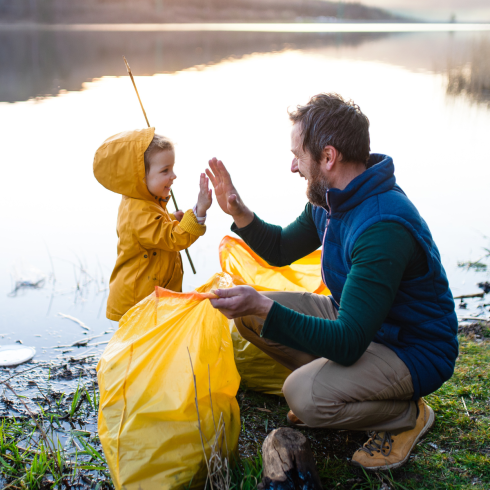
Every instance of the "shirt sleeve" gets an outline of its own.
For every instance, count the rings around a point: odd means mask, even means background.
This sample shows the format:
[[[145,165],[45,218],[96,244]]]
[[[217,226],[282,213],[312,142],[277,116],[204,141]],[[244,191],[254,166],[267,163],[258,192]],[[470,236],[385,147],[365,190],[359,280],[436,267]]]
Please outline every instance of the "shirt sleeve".
[[[410,232],[398,223],[386,222],[376,224],[367,229],[357,240],[352,253],[352,265],[343,289],[337,320],[328,320],[298,313],[275,302],[266,319],[262,332],[263,337],[319,357],[324,357],[343,365],[350,365],[356,362],[366,350],[389,313],[404,273],[417,249],[418,244]]]
[[[239,228],[233,223],[231,230],[241,237],[254,252],[271,265],[280,267],[288,265],[318,249],[321,243],[312,215],[312,206],[308,203],[300,216],[292,223],[285,228],[267,223],[254,214],[254,219],[250,224],[243,228]]]

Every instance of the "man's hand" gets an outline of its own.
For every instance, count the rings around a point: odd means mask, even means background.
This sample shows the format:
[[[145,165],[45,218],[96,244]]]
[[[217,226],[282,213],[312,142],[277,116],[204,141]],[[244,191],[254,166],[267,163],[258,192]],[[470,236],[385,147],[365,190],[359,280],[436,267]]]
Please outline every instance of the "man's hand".
[[[249,286],[237,286],[229,289],[217,290],[212,291],[220,298],[210,300],[213,307],[219,310],[223,315],[229,319],[237,318],[249,315],[256,315],[265,320],[273,304],[272,300],[261,294]]]
[[[210,170],[206,168],[206,173],[210,179],[215,190],[215,195],[219,205],[224,212],[232,216],[236,224],[239,228],[243,228],[252,222],[254,216],[252,212],[245,206],[232,182],[230,175],[222,162],[214,158],[209,161]]]

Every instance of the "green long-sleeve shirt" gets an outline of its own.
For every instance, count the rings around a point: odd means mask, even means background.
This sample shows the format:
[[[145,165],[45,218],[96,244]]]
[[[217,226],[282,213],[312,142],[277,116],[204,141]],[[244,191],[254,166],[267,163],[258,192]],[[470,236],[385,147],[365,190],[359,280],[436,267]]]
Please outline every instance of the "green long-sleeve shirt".
[[[328,320],[302,314],[274,302],[263,326],[262,335],[266,338],[313,355],[330,359],[343,365],[350,365],[357,361],[365,351],[386,318],[393,302],[401,281],[413,279],[428,272],[427,259],[421,246],[404,226],[395,222],[380,222],[369,227],[357,240],[352,252],[352,266],[344,286],[337,320]],[[254,251],[271,265],[280,266],[288,265],[317,249],[321,243],[312,215],[312,205],[307,204],[302,214],[292,223],[284,228],[266,223],[256,216],[248,226],[240,229],[233,223],[232,228]]]

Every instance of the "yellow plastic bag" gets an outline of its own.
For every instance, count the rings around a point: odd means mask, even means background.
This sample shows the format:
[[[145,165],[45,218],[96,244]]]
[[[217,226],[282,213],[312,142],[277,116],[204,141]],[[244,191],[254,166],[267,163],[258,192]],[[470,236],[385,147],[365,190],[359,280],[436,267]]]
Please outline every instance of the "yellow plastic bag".
[[[316,251],[288,266],[280,267],[271,266],[248,247],[244,241],[226,235],[220,243],[219,252],[222,271],[231,275],[236,283],[236,276],[246,284],[253,285],[259,290],[286,291],[313,292],[317,294],[331,294],[322,281],[320,264],[321,258],[321,251]]]
[[[220,243],[220,263],[223,271],[231,275],[236,284],[247,284],[263,291],[290,291],[311,292],[327,295],[331,293],[322,282],[320,265],[321,251],[316,251],[288,266],[282,267],[275,267],[270,265],[253,252],[243,241],[226,235]],[[251,390],[282,396],[282,386],[291,371],[276,361],[252,344],[241,337],[232,320],[230,326],[233,342],[236,365],[242,381],[242,385]]]
[[[168,489],[189,487],[202,489],[206,476],[205,461],[198,427],[193,377],[189,356],[190,352],[196,379],[198,404],[204,443],[209,458],[210,447],[216,440],[216,429],[221,415],[224,422],[226,441],[219,441],[227,455],[236,450],[240,428],[239,408],[235,397],[240,383],[240,378],[235,365],[228,320],[218,311],[213,308],[208,300],[211,289],[234,286],[229,275],[221,273],[213,276],[210,281],[193,293],[177,293],[159,288],[126,313],[120,321],[120,326],[105,350],[97,367],[100,392],[100,405],[98,425],[99,435],[116,489]]]

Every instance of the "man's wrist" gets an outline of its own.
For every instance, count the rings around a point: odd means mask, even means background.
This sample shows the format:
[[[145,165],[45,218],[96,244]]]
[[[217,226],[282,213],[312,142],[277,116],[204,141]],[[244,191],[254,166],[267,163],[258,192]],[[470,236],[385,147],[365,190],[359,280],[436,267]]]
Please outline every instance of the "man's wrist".
[[[243,228],[247,226],[252,222],[254,218],[254,214],[249,208],[245,207],[244,207],[243,211],[238,214],[233,214],[232,217],[235,223],[238,228]]]
[[[262,295],[261,296],[261,300],[258,302],[256,316],[257,316],[265,320],[267,317],[274,303],[275,302],[266,296]]]

